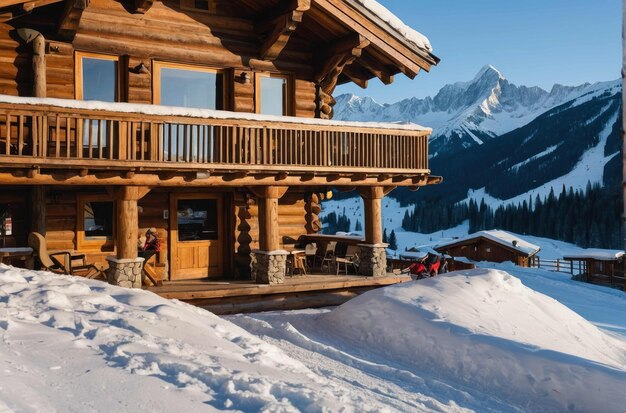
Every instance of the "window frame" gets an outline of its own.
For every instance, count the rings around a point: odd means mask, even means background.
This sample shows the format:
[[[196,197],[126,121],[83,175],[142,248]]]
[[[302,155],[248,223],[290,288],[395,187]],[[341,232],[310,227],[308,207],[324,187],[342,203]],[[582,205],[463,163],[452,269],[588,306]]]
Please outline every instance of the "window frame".
[[[116,232],[116,202],[109,196],[105,194],[77,194],[76,233],[76,240],[77,250],[88,250],[109,251],[113,251],[115,246]],[[86,239],[85,233],[84,222],[85,218],[84,213],[85,204],[89,202],[112,202],[112,233],[110,238],[106,237],[98,237],[95,239]]]
[[[199,72],[221,74],[222,76],[222,109],[214,109],[217,110],[226,110],[229,106],[229,95],[227,69],[208,66],[172,62],[157,60],[153,60],[152,65],[152,103],[156,105],[160,105],[161,95],[161,69],[166,68]]]
[[[114,61],[116,63],[115,78],[116,87],[115,94],[115,102],[121,102],[122,91],[121,82],[122,77],[121,74],[121,67],[120,56],[114,55],[80,51],[75,51],[74,57],[75,59],[75,94],[75,99],[80,100],[84,100],[83,77],[83,59],[86,58]]]
[[[294,94],[295,90],[294,85],[293,76],[289,74],[269,72],[255,72],[255,89],[254,93],[255,101],[255,113],[261,114],[261,104],[262,100],[261,91],[261,78],[281,78],[286,80],[286,91],[283,97],[283,116],[294,116]]]

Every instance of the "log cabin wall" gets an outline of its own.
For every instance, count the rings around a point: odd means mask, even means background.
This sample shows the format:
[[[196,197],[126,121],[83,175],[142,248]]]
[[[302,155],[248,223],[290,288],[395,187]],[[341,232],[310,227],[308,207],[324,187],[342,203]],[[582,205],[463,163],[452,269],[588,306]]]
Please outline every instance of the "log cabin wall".
[[[0,24],[0,94],[27,96],[31,95],[32,87],[31,53],[30,48],[24,45],[18,40],[17,35],[13,28],[7,24]]]
[[[255,112],[257,107],[255,100],[255,80],[254,71],[270,71],[293,76],[291,98],[294,103],[289,114],[300,117],[315,117],[315,101],[316,91],[314,82],[308,79],[312,70],[312,58],[304,41],[294,38],[276,61],[272,63],[253,60],[258,53],[258,39],[249,20],[235,17],[237,11],[225,6],[217,11],[217,15],[180,9],[178,1],[156,1],[146,14],[133,14],[128,12],[120,2],[109,0],[92,0],[83,14],[73,44],[48,39],[47,68],[47,83],[48,97],[73,99],[75,95],[74,84],[74,51],[99,53],[120,56],[120,71],[127,76],[126,82],[122,81],[122,100],[132,103],[154,103],[152,64],[155,60],[227,69],[226,109],[238,112]],[[138,74],[131,70],[143,62],[147,71]],[[19,41],[7,42],[7,57],[11,49],[19,46]],[[13,73],[9,71],[5,77],[7,82],[14,81]],[[248,74],[248,81],[240,81],[243,72]],[[28,65],[28,57],[23,58]]]
[[[236,219],[234,238],[235,257],[234,261],[236,277],[247,278],[250,273],[250,251],[259,248],[259,231],[258,208],[255,201],[246,197],[241,193],[236,193],[234,200],[234,215]],[[306,235],[306,215],[304,194],[300,192],[289,192],[279,200],[278,217],[280,240],[280,248],[289,250],[293,249],[296,240],[302,235]]]

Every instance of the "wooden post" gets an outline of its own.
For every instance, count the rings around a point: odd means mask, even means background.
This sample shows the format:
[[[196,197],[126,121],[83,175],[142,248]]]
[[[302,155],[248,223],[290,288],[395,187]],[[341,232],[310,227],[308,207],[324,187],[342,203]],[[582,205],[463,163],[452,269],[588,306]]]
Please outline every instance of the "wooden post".
[[[138,210],[137,205],[138,201],[149,192],[150,187],[128,186],[123,186],[110,191],[117,202],[117,217],[116,244],[117,252],[116,257],[119,259],[137,259],[138,249],[137,243],[138,239]]]
[[[30,232],[37,232],[44,236],[46,235],[46,193],[45,186],[37,185],[31,189],[31,202],[32,206],[31,215],[31,225]]]
[[[39,33],[32,41],[33,52],[32,65],[34,78],[33,79],[33,95],[36,97],[46,97],[47,92],[46,79],[46,69],[45,46],[45,38]]]
[[[266,186],[260,188],[252,187],[248,188],[258,197],[259,240],[259,246],[261,251],[275,251],[280,249],[280,237],[278,219],[278,201],[287,191],[289,187],[283,186]]]
[[[358,191],[362,198],[364,203],[364,219],[365,243],[373,245],[382,243],[383,239],[382,235],[383,231],[382,226],[382,199],[385,193],[383,186],[374,186],[360,189]]]

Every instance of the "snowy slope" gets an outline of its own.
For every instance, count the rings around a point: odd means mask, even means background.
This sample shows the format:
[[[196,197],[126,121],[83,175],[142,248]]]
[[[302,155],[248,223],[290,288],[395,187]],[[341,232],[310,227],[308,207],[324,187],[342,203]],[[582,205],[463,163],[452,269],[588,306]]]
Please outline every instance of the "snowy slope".
[[[401,411],[455,411],[466,409],[482,412],[562,412],[621,412],[626,399],[623,392],[613,392],[614,386],[623,386],[626,375],[626,335],[615,334],[597,326],[607,326],[611,331],[626,332],[626,296],[620,292],[569,280],[544,271],[511,267],[458,272],[369,292],[335,309],[241,315],[229,318],[235,323],[288,351],[312,369],[324,371],[338,383],[348,383],[371,387],[373,394],[394,392],[395,408]],[[433,404],[424,396],[430,396],[451,405]],[[567,305],[552,299],[552,295],[561,295]],[[527,284],[532,284],[539,292],[530,289]]]
[[[233,316],[225,319],[182,303],[163,299],[147,291],[123,289],[90,280],[0,266],[0,412],[36,411],[57,412],[203,411],[360,412],[439,412],[620,411],[624,404],[624,392],[616,391],[626,385],[626,296],[622,292],[569,280],[563,275],[502,265],[486,270],[457,273],[370,292],[335,310],[313,310]]]

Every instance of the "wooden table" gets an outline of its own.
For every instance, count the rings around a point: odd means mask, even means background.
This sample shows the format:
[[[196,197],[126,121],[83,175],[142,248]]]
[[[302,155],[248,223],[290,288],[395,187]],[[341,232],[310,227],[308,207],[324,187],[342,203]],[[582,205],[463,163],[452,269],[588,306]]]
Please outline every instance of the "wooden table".
[[[29,247],[18,247],[16,248],[0,248],[0,263],[11,265],[14,260],[23,261],[25,262],[25,267],[28,269],[34,269],[33,249]]]

